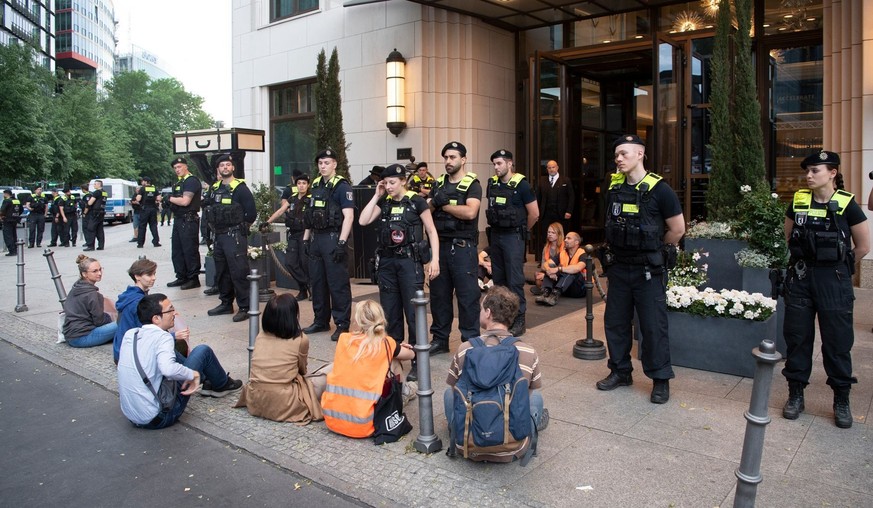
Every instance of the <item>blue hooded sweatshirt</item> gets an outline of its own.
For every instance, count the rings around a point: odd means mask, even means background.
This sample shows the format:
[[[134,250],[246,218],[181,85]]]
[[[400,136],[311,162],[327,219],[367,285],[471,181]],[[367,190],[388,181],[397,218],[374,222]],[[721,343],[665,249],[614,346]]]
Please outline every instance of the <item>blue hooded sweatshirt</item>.
[[[115,305],[118,312],[118,325],[113,344],[113,355],[115,363],[118,364],[120,350],[122,339],[126,332],[133,328],[138,328],[142,326],[137,315],[137,304],[145,297],[145,292],[136,285],[130,285],[124,292],[120,294]]]

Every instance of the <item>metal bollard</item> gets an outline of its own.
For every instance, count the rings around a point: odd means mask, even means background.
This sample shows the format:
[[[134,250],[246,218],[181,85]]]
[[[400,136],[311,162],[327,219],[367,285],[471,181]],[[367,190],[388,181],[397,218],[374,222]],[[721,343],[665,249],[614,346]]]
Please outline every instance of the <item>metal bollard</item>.
[[[430,358],[429,346],[427,338],[427,324],[426,307],[429,301],[426,297],[423,290],[417,290],[412,302],[416,307],[415,311],[416,321],[416,341],[415,346],[418,376],[419,433],[412,447],[420,453],[434,453],[442,449],[442,442],[434,432],[433,409],[433,396],[434,392],[431,385]]]
[[[65,289],[55,261],[53,257],[54,252],[47,248],[45,248],[43,255],[47,261],[51,276],[55,286],[62,308],[67,296],[67,293]]]
[[[766,426],[771,422],[768,412],[768,403],[774,366],[783,358],[771,340],[764,340],[751,354],[757,358],[757,364],[748,411],[744,415],[747,421],[746,429],[740,464],[735,473],[737,481],[734,503],[735,508],[755,507],[757,486],[762,480],[760,470]]]
[[[250,302],[248,314],[249,318],[249,333],[248,356],[248,375],[250,378],[253,351],[256,338],[259,332],[259,321],[258,317],[260,313],[259,306],[259,298],[255,297],[258,293],[259,282],[260,276],[257,269],[251,269],[250,274],[247,278],[250,282]]]
[[[586,306],[587,310],[586,317],[587,324],[586,329],[586,338],[577,341],[573,348],[573,357],[585,360],[600,360],[606,358],[606,349],[603,341],[593,339],[593,300],[594,272],[595,268],[592,261],[592,255],[594,248],[591,244],[587,244],[584,248],[586,254],[585,261],[587,272],[585,287],[586,287]]]
[[[24,260],[24,245],[25,243],[23,239],[19,239],[16,243],[17,247],[17,259],[16,263],[17,267],[17,304],[15,308],[15,312],[24,312],[29,310],[25,302],[25,293]]]
[[[263,276],[264,280],[264,284],[263,288],[259,288],[257,293],[251,293],[258,295],[258,300],[261,302],[267,302],[275,294],[274,290],[270,288],[271,279],[270,270],[270,260],[267,256],[269,255],[271,247],[268,242],[268,235],[265,233],[261,233],[262,257],[264,261],[264,265],[265,271]]]

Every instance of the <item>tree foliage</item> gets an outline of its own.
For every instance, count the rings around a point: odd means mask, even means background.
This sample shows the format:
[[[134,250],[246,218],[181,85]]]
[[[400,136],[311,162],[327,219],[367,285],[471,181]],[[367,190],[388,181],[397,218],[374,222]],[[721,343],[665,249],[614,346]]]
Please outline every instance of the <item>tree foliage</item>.
[[[346,151],[350,146],[346,143],[343,125],[342,108],[341,85],[339,78],[339,71],[338,50],[334,48],[328,63],[323,48],[318,57],[316,75],[316,138],[318,151],[329,147],[337,153],[337,173],[348,178],[349,174],[349,165]]]
[[[765,167],[763,141],[763,135],[761,127],[761,107],[758,100],[751,43],[751,20],[753,4],[752,0],[735,0],[738,30],[735,37],[737,57],[736,59],[735,108],[736,113],[733,117],[733,128],[736,145],[736,168],[738,181],[750,185],[755,189],[765,187],[770,190],[765,178]]]

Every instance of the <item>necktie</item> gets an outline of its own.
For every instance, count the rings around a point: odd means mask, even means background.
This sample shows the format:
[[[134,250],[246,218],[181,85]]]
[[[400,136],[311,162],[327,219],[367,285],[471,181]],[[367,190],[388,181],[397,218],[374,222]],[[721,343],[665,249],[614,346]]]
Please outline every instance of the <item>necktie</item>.
[[[554,187],[555,181],[556,179],[554,175],[552,176],[550,176],[550,186]]]

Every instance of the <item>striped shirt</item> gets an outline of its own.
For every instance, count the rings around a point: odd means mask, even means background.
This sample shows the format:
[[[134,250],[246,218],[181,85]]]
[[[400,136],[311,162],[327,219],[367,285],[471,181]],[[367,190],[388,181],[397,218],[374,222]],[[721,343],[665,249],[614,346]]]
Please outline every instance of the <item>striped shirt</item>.
[[[531,345],[517,340],[514,344],[519,353],[519,366],[524,376],[529,381],[529,389],[533,390],[541,388],[542,384],[542,376],[539,367],[539,359],[536,351]],[[449,386],[454,386],[462,373],[465,356],[467,351],[473,347],[469,342],[464,342],[460,346],[452,360],[446,381]],[[499,338],[492,336],[482,336],[487,346],[492,346],[498,344]]]

